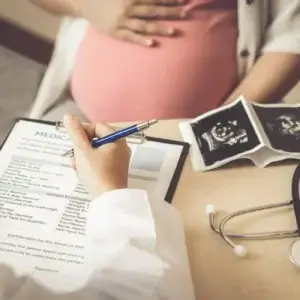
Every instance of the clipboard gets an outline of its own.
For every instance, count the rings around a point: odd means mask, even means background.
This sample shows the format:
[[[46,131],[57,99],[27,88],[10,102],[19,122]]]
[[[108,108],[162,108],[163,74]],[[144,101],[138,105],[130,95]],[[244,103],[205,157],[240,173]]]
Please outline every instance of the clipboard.
[[[168,139],[154,137],[142,135],[144,136],[140,137],[144,139],[142,143],[146,140],[146,141],[150,141],[158,143],[173,145],[182,147],[181,153],[178,160],[175,170],[164,198],[165,201],[171,204],[178,185],[183,168],[187,157],[189,152],[190,145],[185,142]],[[57,122],[26,118],[16,118],[11,128],[0,146],[0,152],[10,135],[15,126],[19,121],[23,121],[43,124],[57,127]]]

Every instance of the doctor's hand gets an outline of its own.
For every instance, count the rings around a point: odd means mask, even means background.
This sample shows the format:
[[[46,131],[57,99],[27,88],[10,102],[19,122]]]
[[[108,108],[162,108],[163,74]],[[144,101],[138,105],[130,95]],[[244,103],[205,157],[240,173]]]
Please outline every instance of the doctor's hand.
[[[171,37],[176,35],[176,29],[157,22],[157,20],[178,20],[186,18],[186,12],[183,7],[187,0],[77,0],[78,6],[78,14],[82,17],[86,18],[95,27],[115,38],[143,46],[150,47],[157,45],[154,36],[162,36]]]
[[[73,166],[77,171],[79,179],[93,198],[111,190],[127,188],[129,163],[131,152],[125,140],[119,140],[114,143],[104,145],[96,149],[92,148],[91,143],[91,139],[95,137],[101,137],[112,133],[114,130],[110,127],[104,124],[81,124],[75,116],[69,115],[64,116],[64,125],[69,135],[73,145],[74,153],[74,157]]]

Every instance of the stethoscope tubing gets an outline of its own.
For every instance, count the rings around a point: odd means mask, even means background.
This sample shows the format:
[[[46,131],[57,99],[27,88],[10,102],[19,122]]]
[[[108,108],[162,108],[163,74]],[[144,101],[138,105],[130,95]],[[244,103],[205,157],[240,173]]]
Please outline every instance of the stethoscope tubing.
[[[256,212],[265,210],[278,208],[287,206],[292,205],[292,201],[289,201],[276,204],[265,205],[237,211],[229,214],[223,218],[218,227],[216,224],[215,219],[216,213],[209,213],[209,222],[211,229],[222,236],[225,235],[230,238],[251,239],[265,239],[284,238],[298,236],[298,230],[276,231],[266,232],[241,234],[225,232],[225,226],[227,222],[238,216],[253,212]]]
[[[207,205],[207,213],[209,217],[209,223],[210,227],[215,233],[219,234],[230,247],[234,248],[234,252],[239,256],[244,256],[247,252],[245,248],[241,245],[235,244],[232,239],[238,238],[241,239],[254,240],[259,239],[263,240],[268,239],[279,239],[286,238],[299,237],[300,217],[300,198],[299,194],[300,182],[300,165],[298,165],[294,173],[292,183],[292,200],[279,203],[275,203],[271,204],[258,206],[250,208],[239,210],[229,214],[222,218],[219,224],[217,226],[215,221],[216,213],[212,205]],[[294,210],[298,229],[291,230],[273,231],[253,233],[236,233],[226,232],[225,227],[228,222],[237,217],[243,215],[250,213],[285,207],[290,207],[288,206],[294,207]],[[295,255],[293,255],[293,250],[297,244],[300,240],[297,240],[292,243],[290,251],[290,258],[294,265],[300,267],[300,255],[299,258],[299,262],[295,259]]]

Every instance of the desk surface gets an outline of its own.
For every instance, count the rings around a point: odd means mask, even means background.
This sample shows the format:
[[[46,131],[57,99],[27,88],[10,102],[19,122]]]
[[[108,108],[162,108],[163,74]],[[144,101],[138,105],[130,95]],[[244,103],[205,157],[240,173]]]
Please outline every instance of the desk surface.
[[[185,166],[174,200],[174,204],[179,210],[184,220],[189,257],[195,286],[197,299],[209,300],[236,299],[249,300],[258,299],[268,300],[299,299],[300,293],[300,271],[291,264],[289,258],[289,247],[293,239],[262,241],[240,241],[241,244],[246,246],[250,254],[248,258],[237,258],[233,253],[231,248],[217,235],[212,232],[208,225],[208,220],[205,210],[206,205],[212,203],[220,210],[226,213],[239,209],[276,202],[291,200],[291,180],[296,164],[286,163],[261,169],[255,167],[249,163],[247,166],[233,167],[202,173],[194,173],[188,160]],[[226,228],[234,230],[238,229],[245,232],[296,228],[296,224],[292,209],[282,209],[272,211],[247,215],[229,224]],[[147,131],[148,135],[171,138],[181,140],[177,121],[162,121]]]

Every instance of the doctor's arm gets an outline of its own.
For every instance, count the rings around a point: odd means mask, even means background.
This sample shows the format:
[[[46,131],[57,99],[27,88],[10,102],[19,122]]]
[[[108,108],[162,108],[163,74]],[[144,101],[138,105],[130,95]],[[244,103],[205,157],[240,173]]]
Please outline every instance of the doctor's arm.
[[[163,203],[163,199],[149,199],[147,193],[142,190],[135,190],[125,189],[107,192],[94,201],[89,212],[88,220],[87,235],[90,241],[90,246],[87,250],[88,256],[92,258],[92,262],[95,267],[95,271],[88,282],[88,287],[98,291],[99,295],[107,296],[111,299],[126,300],[155,299],[174,300],[195,300],[186,248],[183,229],[180,218],[169,204]]]
[[[87,235],[90,242],[87,248],[87,257],[91,259],[95,269],[88,283],[88,287],[98,291],[99,295],[106,295],[109,299],[128,300],[142,299],[187,300],[195,300],[185,242],[183,227],[179,216],[173,207],[161,199],[162,195],[150,199],[144,190],[128,189],[127,184],[130,152],[126,142],[122,140],[95,149],[91,147],[90,138],[97,136],[101,136],[111,133],[111,129],[105,125],[99,123],[95,126],[87,125],[82,126],[76,118],[70,116],[65,119],[65,124],[72,141],[75,155],[74,165],[81,180],[93,198],[89,211],[87,221]]]
[[[88,213],[87,220],[85,256],[87,260],[86,266],[92,263],[93,272],[86,281],[82,289],[64,294],[55,293],[55,285],[51,291],[29,276],[20,277],[8,266],[0,265],[0,298],[4,300],[24,300],[28,299],[45,300],[83,300],[87,299],[116,300],[195,300],[185,243],[183,227],[180,219],[173,207],[159,198],[150,199],[145,191],[127,188],[127,184],[130,152],[124,139],[93,150],[90,141],[93,137],[106,135],[112,132],[111,128],[103,124],[91,125],[83,125],[74,117],[68,115],[65,119],[65,126],[71,138],[75,155],[73,163],[73,167],[82,183],[93,198]]]
[[[230,94],[225,103],[229,103],[237,99],[240,95],[244,95],[249,100],[255,102],[272,102],[280,100],[295,86],[300,79],[300,1],[296,0],[278,0],[270,2],[271,15],[272,21],[267,30],[264,40],[264,44],[261,51],[261,55],[245,78],[241,82],[234,91]]]

